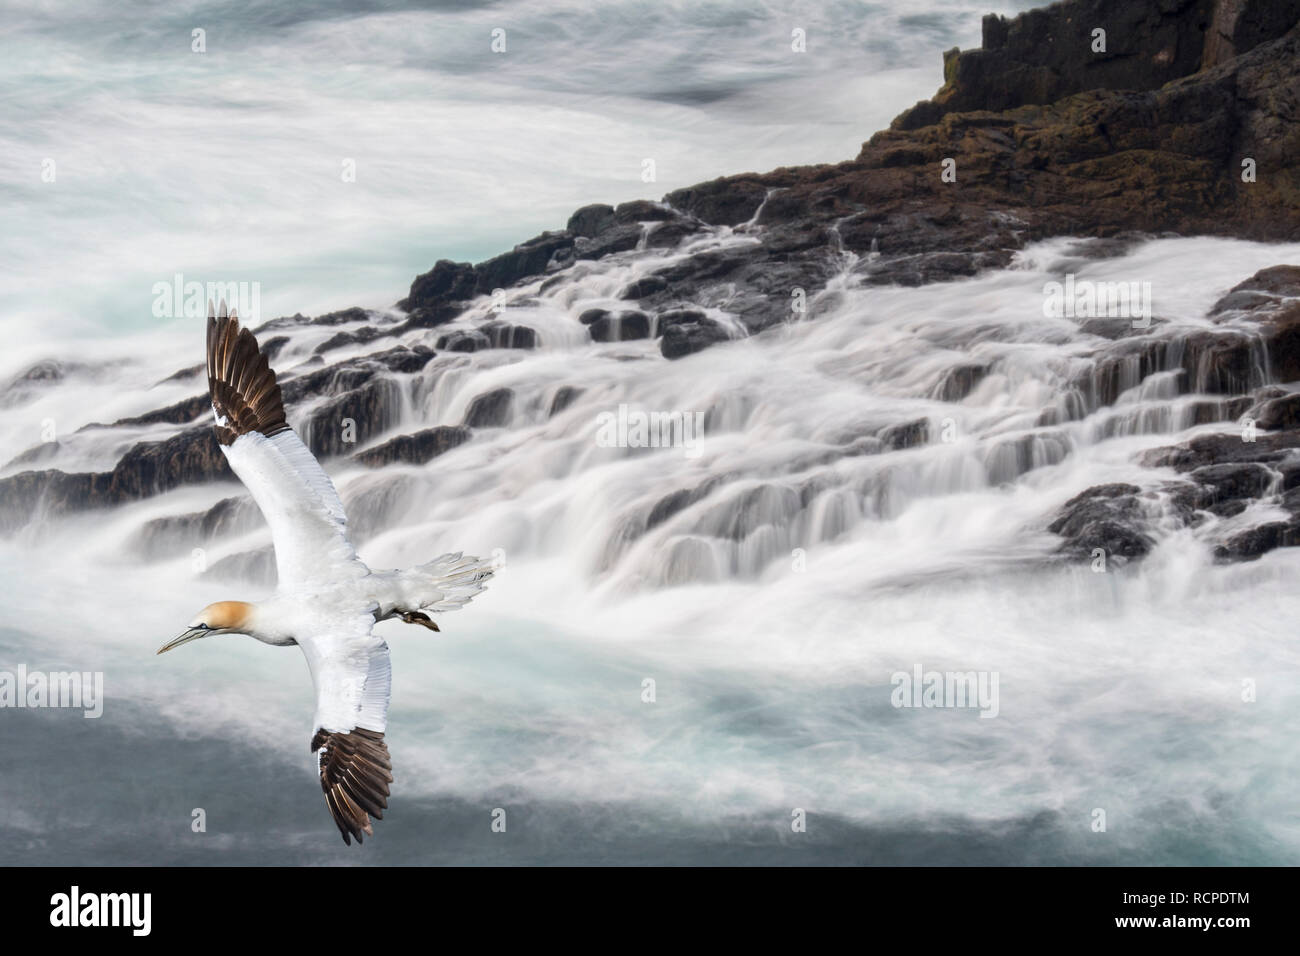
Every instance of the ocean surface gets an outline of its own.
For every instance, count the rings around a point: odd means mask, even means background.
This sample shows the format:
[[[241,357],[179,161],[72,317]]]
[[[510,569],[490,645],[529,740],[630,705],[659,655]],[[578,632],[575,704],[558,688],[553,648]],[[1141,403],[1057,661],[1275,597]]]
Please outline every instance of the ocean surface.
[[[539,330],[542,348],[439,356],[421,372],[393,378],[402,410],[392,435],[460,421],[473,397],[495,387],[516,390],[509,421],[421,467],[327,463],[347,507],[362,558],[377,567],[407,566],[461,548],[505,562],[488,591],[441,621],[443,634],[386,622],[395,675],[387,738],[396,776],[389,812],[363,848],[343,846],[324,806],[309,750],[313,689],[300,653],[232,636],[153,655],[206,602],[258,592],[196,574],[190,542],[169,539],[153,520],[200,511],[242,490],[235,483],[185,488],[119,508],[35,523],[0,544],[0,670],[103,672],[103,717],[64,708],[0,708],[0,864],[1294,864],[1300,856],[1296,779],[1300,661],[1288,623],[1300,617],[1300,551],[1284,548],[1248,565],[1214,566],[1203,528],[1167,533],[1142,566],[1099,573],[1051,560],[1060,541],[1044,529],[1064,500],[1097,483],[1169,477],[1133,464],[1138,452],[1230,425],[1193,425],[1193,401],[1159,376],[1091,415],[1049,429],[1038,424],[1097,339],[1043,312],[1044,284],[1062,276],[1151,283],[1154,313],[1175,328],[1204,326],[1213,301],[1259,268],[1300,260],[1300,246],[1160,238],[1115,259],[1084,259],[1067,238],[1029,246],[1008,269],[922,288],[872,287],[851,254],[807,321],[668,364],[651,341],[593,345],[575,315],[610,303],[628,281],[703,249],[750,243],[743,227],[592,264],[544,290],[534,281],[508,306],[513,320]],[[42,358],[65,363],[64,380],[0,411],[0,465],[36,445],[52,425],[61,443],[42,468],[107,470],[133,442],[170,436],[172,426],[79,430],[190,398],[194,382],[162,380],[202,360],[202,322],[151,313],[157,281],[260,281],[262,316],[390,306],[436,258],[480,259],[564,221],[582,203],[652,197],[715,175],[851,158],[871,132],[940,85],[940,50],[977,45],[985,3],[851,4],[346,4],[300,14],[275,6],[160,4],[141,15],[106,3],[3,8],[0,167],[6,210],[0,294],[0,384]],[[997,674],[998,709],[894,707],[895,675],[915,670]],[[606,447],[600,417],[620,407],[705,414],[697,448]],[[956,438],[868,456],[834,453],[859,432],[918,419]],[[934,397],[954,363],[975,358],[993,371],[960,402]],[[296,330],[274,364],[288,378],[337,327]],[[269,543],[257,524],[208,546],[207,564]],[[659,522],[647,517],[667,494],[709,486],[711,492]],[[560,386],[584,389],[559,416],[545,411]],[[790,52],[792,28],[806,28],[808,53]],[[206,29],[206,54],[189,50],[194,28]],[[656,159],[657,182],[641,182],[643,159]],[[506,53],[489,50],[496,28],[506,30]]]

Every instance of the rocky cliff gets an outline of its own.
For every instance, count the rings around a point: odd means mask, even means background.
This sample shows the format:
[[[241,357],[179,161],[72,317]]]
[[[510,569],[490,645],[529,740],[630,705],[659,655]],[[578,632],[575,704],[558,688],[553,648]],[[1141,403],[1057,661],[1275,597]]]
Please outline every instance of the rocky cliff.
[[[913,285],[963,278],[1006,265],[1029,242],[1060,235],[1086,237],[1085,257],[1116,256],[1148,236],[1213,235],[1270,241],[1300,240],[1300,0],[1071,0],[1012,19],[985,18],[983,49],[944,54],[944,86],[934,98],[907,111],[845,163],[735,175],[674,191],[660,200],[582,207],[564,225],[477,265],[442,260],[413,281],[396,318],[352,309],[311,320],[298,315],[263,325],[262,338],[271,347],[307,328],[339,326],[316,347],[314,361],[283,376],[292,419],[318,456],[347,456],[370,469],[395,461],[422,463],[504,422],[521,397],[501,388],[478,397],[464,419],[402,435],[392,435],[408,379],[439,354],[547,347],[550,333],[513,318],[510,307],[562,289],[593,263],[640,261],[668,249],[684,253],[617,288],[610,305],[573,315],[573,333],[601,343],[654,338],[668,362],[796,320],[815,321],[847,254],[855,256],[854,279],[863,283]],[[1300,540],[1300,475],[1289,450],[1300,447],[1300,416],[1283,384],[1300,378],[1300,270],[1282,268],[1242,279],[1210,317],[1219,329],[1179,329],[1156,335],[1121,327],[1101,331],[1078,386],[1080,415],[1113,401],[1134,378],[1180,370],[1182,391],[1206,394],[1202,420],[1232,422],[1249,416],[1266,435],[1245,449],[1226,440],[1170,448],[1149,463],[1186,473],[1175,494],[1189,524],[1263,494],[1276,495],[1292,518],[1221,543],[1222,558],[1244,558]],[[116,504],[229,475],[212,436],[197,368],[176,373],[195,384],[194,397],[145,417],[93,427],[123,429],[149,423],[176,426],[171,438],[135,443],[109,471],[71,474],[42,464],[50,450],[39,446],[8,462],[0,479],[0,530],[12,532],[36,517]],[[1067,503],[1051,523],[1069,554],[1100,548],[1139,557],[1150,544],[1133,487],[1106,486]],[[6,386],[2,400],[12,402],[57,383],[59,371],[37,366]],[[956,368],[939,391],[958,402],[986,372],[976,361]],[[574,396],[559,389],[531,399],[558,415]],[[342,445],[332,424],[344,417],[359,423],[356,448]],[[194,526],[216,534],[231,508],[191,518]],[[897,422],[890,434],[926,440],[913,422]],[[1094,29],[1105,30],[1105,49],[1094,50]]]

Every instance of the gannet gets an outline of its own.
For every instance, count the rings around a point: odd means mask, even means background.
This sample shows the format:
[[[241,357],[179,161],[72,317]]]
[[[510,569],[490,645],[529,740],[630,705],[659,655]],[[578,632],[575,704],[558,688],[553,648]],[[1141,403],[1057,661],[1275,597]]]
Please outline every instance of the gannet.
[[[177,637],[160,647],[158,654],[202,638],[223,634],[244,634],[273,646],[299,646],[305,655],[317,695],[312,743],[325,800],[346,845],[373,833],[370,817],[382,819],[392,779],[390,757],[384,738],[390,694],[390,656],[387,644],[371,632],[375,623],[393,618],[439,631],[429,613],[459,609],[481,590],[493,571],[491,563],[458,553],[445,555],[409,570],[373,571],[359,559],[347,536],[345,512],[332,481],[287,422],[277,379],[251,330],[241,329],[237,315],[222,302],[218,312],[209,304],[207,327],[207,369],[217,440],[233,471],[245,484],[271,528],[279,581],[276,593],[265,602],[219,601],[204,608]]]

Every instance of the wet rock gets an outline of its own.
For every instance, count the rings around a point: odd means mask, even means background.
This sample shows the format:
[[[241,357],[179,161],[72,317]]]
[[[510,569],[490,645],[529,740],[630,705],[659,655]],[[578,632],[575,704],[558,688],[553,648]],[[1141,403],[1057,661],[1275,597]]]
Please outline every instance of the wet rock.
[[[880,440],[885,447],[895,450],[899,450],[927,444],[929,433],[929,421],[923,418],[913,421],[888,427],[881,432],[879,436]]]
[[[660,203],[644,200],[635,200],[620,204],[615,210],[616,221],[622,224],[638,223],[653,221],[662,221],[675,218],[680,215],[677,211]]]
[[[762,204],[769,188],[755,178],[751,180],[732,178],[722,178],[671,192],[665,198],[670,205],[711,225],[736,226],[752,218]]]
[[[651,508],[646,517],[645,525],[646,531],[656,527],[687,508],[708,496],[711,492],[729,479],[722,476],[715,476],[694,487],[675,491],[659,499]]]
[[[1141,490],[1134,485],[1119,483],[1090,488],[1065,503],[1047,530],[1066,539],[1061,549],[1082,558],[1092,557],[1098,548],[1109,558],[1116,557],[1128,560],[1145,556],[1154,544],[1154,540],[1137,527],[1142,523],[1142,512],[1137,496]]]
[[[1113,341],[1136,335],[1143,335],[1150,334],[1151,330],[1168,321],[1164,319],[1153,317],[1146,328],[1135,327],[1133,318],[1113,318],[1089,318],[1080,323],[1079,328],[1080,332],[1087,334],[1096,335]]]
[[[1285,297],[1300,297],[1300,265],[1278,265],[1263,269],[1239,283],[1230,290],[1228,296],[1249,292],[1261,296],[1267,301]],[[1223,298],[1211,309],[1211,314],[1222,311]]]
[[[370,326],[366,326],[354,331],[340,331],[316,347],[314,354],[322,354],[349,345],[366,344],[389,333],[386,330]]]
[[[728,341],[730,337],[723,326],[698,311],[690,310],[677,310],[659,314],[658,327],[661,338],[660,346],[661,354],[667,359],[676,359],[700,351],[716,343]]]
[[[260,512],[250,497],[229,497],[221,500],[205,511],[161,517],[146,522],[134,536],[133,549],[147,561],[180,554],[224,536],[232,536],[246,533],[259,527],[263,520]]]
[[[936,390],[936,396],[940,401],[957,402],[967,397],[974,388],[984,379],[988,371],[987,365],[976,363],[966,363],[952,367],[946,374]]]
[[[1269,486],[1273,478],[1273,473],[1261,464],[1252,462],[1206,465],[1191,471],[1187,477],[1202,487],[1201,501],[1204,507],[1219,514],[1224,513],[1216,508],[1227,502],[1237,502],[1241,499],[1260,497]]]
[[[575,243],[574,251],[576,259],[599,259],[606,255],[633,250],[640,242],[643,232],[642,226],[636,223],[616,225],[605,230],[595,237],[588,239],[579,238]]]
[[[535,349],[538,345],[538,339],[536,331],[529,327],[517,325],[502,321],[493,321],[480,326],[480,331],[486,335],[492,348],[523,349]]]
[[[210,397],[206,394],[202,394],[142,415],[119,419],[107,427],[150,425],[155,424],[190,424],[201,417],[211,415],[212,408]],[[77,430],[82,431],[87,429],[106,427],[97,423],[91,423]]]
[[[701,231],[706,226],[703,222],[693,217],[679,217],[679,218],[663,222],[651,229],[646,240],[646,247],[651,248],[673,248],[679,245],[684,239]]]
[[[478,329],[461,329],[440,335],[435,343],[435,348],[439,351],[462,353],[472,353],[491,347],[491,341],[487,335]]]
[[[1272,464],[1293,457],[1294,449],[1300,448],[1300,431],[1287,431],[1257,436],[1255,441],[1244,441],[1241,434],[1214,434],[1197,436],[1182,444],[1151,449],[1141,455],[1138,461],[1146,467],[1170,467],[1179,472],[1188,472],[1205,466],[1250,462]]]
[[[615,225],[615,208],[606,204],[592,204],[580,208],[572,214],[566,226],[567,231],[576,237],[593,238],[605,230]]]
[[[68,374],[85,368],[85,366],[54,359],[47,359],[35,363],[9,381],[0,391],[0,407],[14,407],[34,399],[40,389],[63,381]]]
[[[619,295],[619,299],[634,300],[646,298],[666,290],[669,285],[668,279],[658,275],[651,275],[632,281]]]
[[[650,333],[650,319],[643,311],[623,311],[616,314],[606,312],[588,323],[591,339],[600,342],[610,342],[625,341],[648,338]]]
[[[549,411],[549,417],[553,417],[566,409],[583,393],[584,389],[572,386],[562,386],[555,391],[551,400]]]
[[[37,444],[20,453],[4,464],[3,469],[8,470],[21,466],[37,465],[56,457],[63,445],[57,441],[49,441]]]
[[[477,283],[474,267],[468,262],[458,263],[444,259],[437,261],[429,272],[419,276],[413,281],[407,298],[398,303],[398,307],[408,312],[435,307],[445,306],[449,303],[465,301],[474,297]]]
[[[1226,562],[1235,561],[1248,561],[1257,559],[1267,552],[1280,547],[1288,547],[1300,544],[1300,522],[1288,521],[1284,522],[1270,522],[1253,527],[1238,533],[1216,547],[1214,553],[1217,560]]]
[[[111,478],[111,473],[81,473],[71,474],[56,470],[23,472],[0,480],[0,532],[8,534],[42,516],[53,516],[80,511],[110,503],[107,491]]]
[[[481,294],[490,294],[496,289],[509,287],[524,279],[544,274],[552,260],[557,254],[571,250],[574,245],[574,237],[566,231],[544,233],[517,246],[511,251],[477,264],[474,268],[476,279],[475,290]]]
[[[1267,430],[1292,429],[1300,427],[1300,393],[1293,393],[1267,401],[1260,409],[1255,422],[1259,428]]]
[[[371,378],[359,387],[343,393],[315,406],[297,429],[305,443],[316,456],[323,458],[348,453],[354,450],[356,444],[366,443],[396,425],[401,406],[399,387],[391,379]]]
[[[508,421],[513,406],[514,394],[512,389],[504,387],[486,392],[475,397],[468,407],[464,421],[464,425],[474,428],[499,427]]]
[[[469,440],[472,434],[470,428],[463,426],[440,426],[407,435],[398,436],[380,445],[354,455],[352,460],[373,468],[397,462],[412,464],[423,464]]]
[[[360,307],[352,307],[346,309],[324,314],[310,320],[310,325],[335,325],[353,322],[366,322],[370,320],[370,314]]]

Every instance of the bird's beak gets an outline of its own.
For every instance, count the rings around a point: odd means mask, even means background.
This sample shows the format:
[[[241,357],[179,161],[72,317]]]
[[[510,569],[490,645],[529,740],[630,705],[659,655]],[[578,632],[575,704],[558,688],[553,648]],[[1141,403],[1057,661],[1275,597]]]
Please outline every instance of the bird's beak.
[[[161,646],[157,652],[160,655],[168,651],[185,644],[203,637],[210,633],[208,629],[196,628],[189,628],[175,638]]]

